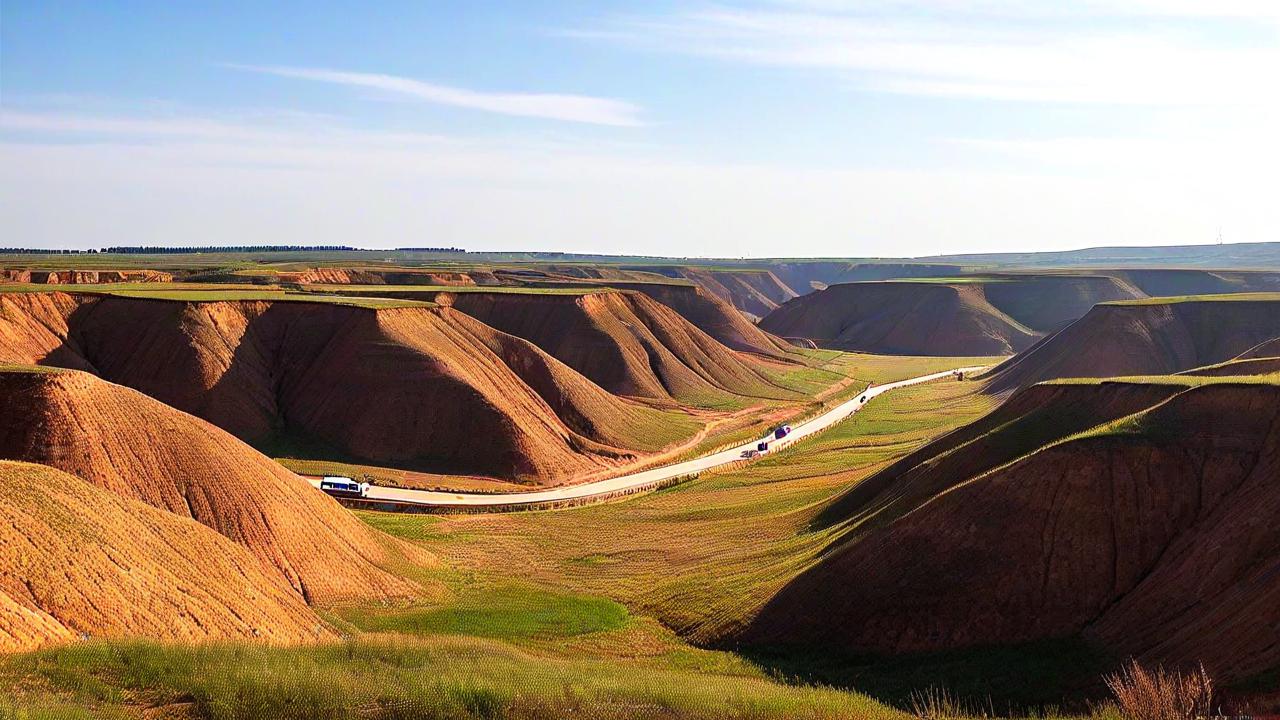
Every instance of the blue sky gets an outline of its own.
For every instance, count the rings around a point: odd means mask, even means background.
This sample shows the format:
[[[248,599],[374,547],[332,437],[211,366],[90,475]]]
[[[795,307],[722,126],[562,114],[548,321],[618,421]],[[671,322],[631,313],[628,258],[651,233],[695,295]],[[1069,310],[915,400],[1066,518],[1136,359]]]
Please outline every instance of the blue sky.
[[[1213,241],[1220,226],[1228,241],[1276,240],[1280,111],[1280,4],[1267,0],[1078,0],[1014,2],[1010,0],[759,0],[752,2],[464,2],[299,3],[6,2],[0,8],[0,245],[95,247],[110,244],[340,243],[374,247],[426,245],[704,256],[875,256]]]

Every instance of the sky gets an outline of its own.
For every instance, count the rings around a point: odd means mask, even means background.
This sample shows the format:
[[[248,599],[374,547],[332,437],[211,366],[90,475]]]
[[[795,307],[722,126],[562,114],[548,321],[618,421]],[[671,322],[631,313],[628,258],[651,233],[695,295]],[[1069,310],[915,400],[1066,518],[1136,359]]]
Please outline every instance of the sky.
[[[0,0],[0,247],[88,248],[118,245],[338,244],[365,247],[427,246],[706,257],[902,257],[949,253],[1054,250],[1094,246],[1274,241],[1280,220],[1280,3],[1275,0],[777,0],[700,2],[514,1],[422,2],[176,2]]]

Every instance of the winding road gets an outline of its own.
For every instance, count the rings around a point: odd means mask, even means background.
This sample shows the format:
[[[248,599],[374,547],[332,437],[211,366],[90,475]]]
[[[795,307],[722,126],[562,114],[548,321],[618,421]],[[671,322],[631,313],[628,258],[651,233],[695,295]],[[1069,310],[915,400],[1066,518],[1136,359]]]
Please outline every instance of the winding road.
[[[667,485],[673,480],[732,463],[744,461],[743,451],[755,449],[758,439],[698,458],[598,481],[537,491],[506,493],[477,493],[431,491],[372,486],[366,499],[342,498],[344,505],[403,512],[459,511],[484,512],[577,504],[645,491]],[[794,426],[792,432],[783,440],[770,442],[771,450],[780,449],[821,431],[849,417],[879,395],[899,388],[945,378],[958,371],[968,374],[986,368],[980,367],[965,367],[935,373],[876,386],[812,419]],[[319,479],[309,479],[314,486],[319,487]]]

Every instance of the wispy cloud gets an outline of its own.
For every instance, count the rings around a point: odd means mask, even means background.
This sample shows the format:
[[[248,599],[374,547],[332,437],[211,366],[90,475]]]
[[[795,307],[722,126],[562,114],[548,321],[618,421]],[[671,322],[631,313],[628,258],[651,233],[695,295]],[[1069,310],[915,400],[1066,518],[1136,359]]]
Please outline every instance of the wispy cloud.
[[[1269,0],[1224,0],[1221,4],[1155,0],[1020,2],[1005,0],[961,0],[945,3],[910,0],[776,0],[709,5],[662,14],[621,16],[594,27],[571,29],[568,35],[743,63],[825,71],[845,75],[853,85],[866,90],[925,96],[960,97],[1013,101],[1182,106],[1191,105],[1276,105],[1275,67],[1280,66],[1280,4]]]
[[[627,127],[641,126],[640,108],[632,103],[615,99],[569,94],[539,93],[494,93],[431,83],[393,75],[342,71],[329,69],[229,64],[230,68],[288,78],[299,79],[381,91],[432,103],[512,116],[538,118],[601,125]]]

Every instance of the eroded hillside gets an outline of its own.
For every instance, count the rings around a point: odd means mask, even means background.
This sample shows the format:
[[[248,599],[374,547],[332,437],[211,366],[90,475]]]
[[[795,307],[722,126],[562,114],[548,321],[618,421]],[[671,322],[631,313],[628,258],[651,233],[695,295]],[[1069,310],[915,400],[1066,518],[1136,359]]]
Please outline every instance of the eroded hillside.
[[[122,496],[47,466],[0,460],[0,651],[23,651],[55,643],[72,642],[82,637],[146,637],[189,642],[241,638],[288,644],[336,636],[308,606],[286,580],[247,549],[199,523]]]
[[[722,403],[736,396],[798,400],[797,392],[773,382],[759,357],[734,352],[672,310],[642,293],[609,291],[572,295],[559,294],[519,295],[508,293],[440,293],[432,300],[456,308],[500,330],[527,339],[614,394],[690,404]]]
[[[927,355],[989,355],[1010,354],[1029,347],[1040,336],[995,307],[987,300],[980,285],[975,283],[895,282],[841,283],[788,302],[763,320],[760,328],[781,337],[812,340],[818,347],[885,354]]]
[[[308,483],[217,427],[165,405],[141,393],[80,371],[11,369],[0,371],[0,458],[48,465],[76,476],[116,496],[144,503],[172,514],[196,520],[249,550],[308,602],[327,603],[358,599],[406,598],[420,595],[423,589],[388,570],[406,560],[421,564],[433,562],[430,555],[388,539],[361,523],[330,498],[314,490]]]
[[[1165,379],[1034,386],[1018,393],[986,419],[932,443],[861,484],[828,512],[825,521],[849,523],[846,539],[774,597],[745,635],[751,642],[887,655],[958,650],[1076,637],[1114,655],[1177,666],[1202,662],[1222,682],[1238,681],[1280,665],[1280,650],[1271,631],[1280,620],[1280,524],[1280,507],[1280,385],[1265,379],[1216,381]]]
[[[1166,300],[1158,298],[1134,302],[1102,304],[1026,352],[1004,362],[989,374],[991,392],[1004,392],[1045,380],[1070,377],[1104,377],[1126,375],[1157,375],[1174,373],[1230,360],[1264,342],[1280,336],[1280,296],[1273,294],[1240,295]]]
[[[250,442],[264,446],[282,442],[330,448],[340,454],[374,463],[512,478],[527,482],[558,483],[583,474],[603,471],[691,435],[698,427],[685,416],[617,398],[529,342],[500,332],[455,309],[438,307],[361,307],[345,304],[262,300],[190,302],[50,293],[0,294],[0,361],[52,365],[87,370],[205,419]]]

